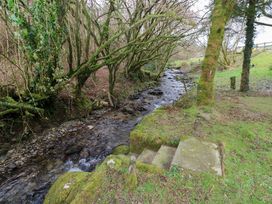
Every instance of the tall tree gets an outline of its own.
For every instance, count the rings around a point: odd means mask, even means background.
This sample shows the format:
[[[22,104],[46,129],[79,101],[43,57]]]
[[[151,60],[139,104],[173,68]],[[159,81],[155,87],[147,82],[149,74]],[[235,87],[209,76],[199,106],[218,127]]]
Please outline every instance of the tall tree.
[[[256,8],[257,0],[249,0],[248,6],[246,12],[246,16],[247,20],[246,25],[246,35],[244,52],[244,56],[242,74],[241,79],[240,90],[241,92],[245,92],[249,90],[249,84],[250,66],[251,62],[252,50],[254,43],[255,24],[256,14]]]
[[[204,60],[202,66],[202,71],[197,91],[197,97],[198,105],[205,105],[212,104],[214,100],[214,78],[219,57],[222,46],[222,44],[224,37],[225,29],[226,25],[232,14],[234,9],[235,1],[233,0],[214,0],[214,6],[211,17],[211,25],[210,32],[208,40],[208,45],[206,49]]]

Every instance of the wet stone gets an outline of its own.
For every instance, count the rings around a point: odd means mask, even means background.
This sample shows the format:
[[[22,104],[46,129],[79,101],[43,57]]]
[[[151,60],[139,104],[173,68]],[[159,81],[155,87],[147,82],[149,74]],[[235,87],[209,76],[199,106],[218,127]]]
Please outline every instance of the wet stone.
[[[86,148],[84,148],[80,153],[80,158],[85,158],[89,157],[89,150]]]
[[[147,93],[151,95],[159,96],[163,95],[163,91],[159,89],[155,89],[150,91]]]
[[[78,146],[71,146],[73,147],[69,147],[65,152],[65,154],[67,154],[68,155],[77,153],[81,151],[82,147]]]

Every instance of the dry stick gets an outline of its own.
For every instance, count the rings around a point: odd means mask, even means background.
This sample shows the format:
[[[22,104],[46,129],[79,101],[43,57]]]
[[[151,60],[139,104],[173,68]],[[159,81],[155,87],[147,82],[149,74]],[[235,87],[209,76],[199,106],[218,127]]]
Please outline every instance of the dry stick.
[[[185,80],[182,80],[183,86],[184,84],[185,92],[187,93],[188,92],[187,87]]]
[[[220,156],[220,160],[221,166],[222,177],[226,176],[225,175],[225,171],[224,158],[224,144],[221,142],[218,143],[218,148]]]

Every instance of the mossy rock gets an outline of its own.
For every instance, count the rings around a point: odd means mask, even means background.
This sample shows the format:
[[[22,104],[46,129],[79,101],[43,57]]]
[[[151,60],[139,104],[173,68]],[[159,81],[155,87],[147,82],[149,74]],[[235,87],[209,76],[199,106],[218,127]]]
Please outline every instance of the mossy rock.
[[[125,145],[119,145],[121,146],[117,146],[113,151],[112,154],[115,155],[123,154],[127,154],[131,151],[130,150],[129,146]]]
[[[56,182],[54,184],[50,189],[45,199],[44,204],[52,204],[67,203],[71,203],[72,201],[78,193],[82,190],[83,186],[87,183],[91,176],[91,173],[79,172],[72,172],[70,173],[66,173],[58,178]]]
[[[102,187],[103,183],[107,182],[107,171],[121,171],[123,167],[129,167],[129,158],[121,155],[115,156],[111,155],[99,166],[97,168],[93,173],[79,172],[74,172],[66,173],[58,178],[57,180],[50,189],[45,199],[44,204],[56,204],[65,203],[80,204],[84,204],[95,203],[96,198],[98,189]],[[115,164],[110,168],[107,163],[111,159]]]

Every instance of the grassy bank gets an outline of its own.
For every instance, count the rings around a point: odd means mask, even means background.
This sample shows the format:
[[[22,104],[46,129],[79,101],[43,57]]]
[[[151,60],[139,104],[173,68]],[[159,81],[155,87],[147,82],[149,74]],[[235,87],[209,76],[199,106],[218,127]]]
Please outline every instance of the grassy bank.
[[[164,172],[150,171],[149,167],[141,168],[137,167],[136,172],[138,182],[134,189],[128,188],[128,160],[118,169],[112,169],[108,167],[99,186],[92,197],[92,203],[209,203],[271,203],[272,199],[272,119],[272,97],[263,95],[254,91],[259,83],[264,80],[271,81],[272,77],[272,53],[262,53],[254,58],[255,68],[252,69],[251,78],[253,90],[245,96],[236,91],[221,91],[217,93],[215,107],[198,107],[194,105],[185,109],[180,107],[180,103],[170,107],[160,108],[144,118],[131,134],[131,150],[138,153],[145,147],[156,150],[163,144],[177,146],[179,140],[191,137],[197,137],[202,140],[224,144],[224,163],[225,175],[220,177],[210,173],[200,173],[174,168],[169,171]],[[241,69],[236,69],[216,73],[217,90],[228,90],[230,76],[240,76]],[[85,193],[88,185],[86,181],[86,185],[78,190]],[[63,185],[53,187],[53,189],[62,189]]]

